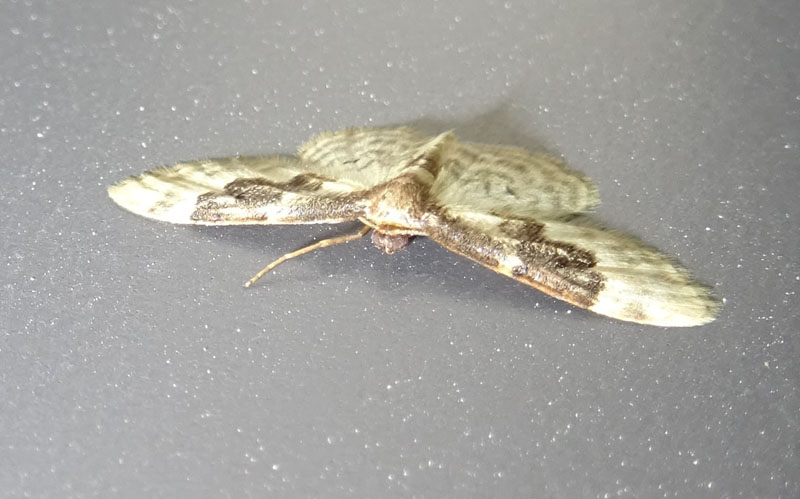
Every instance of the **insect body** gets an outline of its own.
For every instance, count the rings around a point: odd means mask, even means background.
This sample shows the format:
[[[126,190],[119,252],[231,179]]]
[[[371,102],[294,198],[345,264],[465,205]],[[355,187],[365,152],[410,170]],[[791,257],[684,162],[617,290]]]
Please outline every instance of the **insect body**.
[[[618,319],[662,326],[694,326],[714,320],[719,306],[706,287],[695,282],[686,270],[664,255],[629,236],[609,231],[575,216],[592,208],[598,203],[597,189],[587,177],[570,170],[557,159],[514,147],[460,142],[449,132],[431,138],[403,126],[399,128],[357,128],[325,133],[303,145],[295,156],[232,157],[182,163],[124,180],[108,189],[112,199],[127,210],[143,216],[172,223],[212,225],[334,223],[359,220],[366,225],[358,234],[323,241],[280,258],[253,278],[248,285],[282,261],[311,250],[364,236],[372,228],[374,244],[389,254],[405,247],[413,236],[427,236],[448,249],[566,302]]]

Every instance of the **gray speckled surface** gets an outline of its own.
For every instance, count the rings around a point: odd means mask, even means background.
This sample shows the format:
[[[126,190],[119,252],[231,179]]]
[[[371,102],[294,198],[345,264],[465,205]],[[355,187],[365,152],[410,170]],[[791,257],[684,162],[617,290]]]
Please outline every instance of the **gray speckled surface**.
[[[800,136],[800,13],[794,0],[622,2],[603,5],[588,1],[402,2],[386,7],[364,2],[197,2],[113,1],[91,3],[9,0],[0,5],[0,126],[2,265],[0,272],[0,494],[10,497],[405,497],[792,497],[800,495],[798,337]],[[272,258],[325,235],[344,233],[353,227],[186,228],[160,224],[127,214],[106,198],[106,185],[159,164],[207,156],[289,151],[316,132],[345,126],[413,123],[430,132],[453,128],[465,139],[549,148],[598,182],[603,202],[596,216],[677,256],[726,301],[719,320],[703,328],[668,330],[618,322],[576,309],[476,266],[424,240],[389,258],[365,241],[327,249],[282,267],[250,290],[240,284]]]

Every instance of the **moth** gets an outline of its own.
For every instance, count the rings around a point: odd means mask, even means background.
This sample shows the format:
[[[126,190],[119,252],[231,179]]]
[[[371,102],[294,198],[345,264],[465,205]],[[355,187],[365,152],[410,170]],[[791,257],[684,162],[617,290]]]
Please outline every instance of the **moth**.
[[[356,234],[325,240],[279,258],[248,282],[248,286],[279,263],[310,250],[356,239],[372,231],[372,243],[388,254],[404,248],[416,236],[426,236],[451,251],[566,302],[616,319],[660,326],[694,326],[713,321],[720,306],[707,287],[697,283],[686,270],[671,259],[628,235],[606,230],[582,216],[599,202],[597,189],[586,176],[570,170],[560,161],[545,154],[534,154],[517,147],[460,142],[450,131],[431,138],[407,127],[393,128],[351,128],[319,135],[300,147],[296,155],[242,156],[186,162],[169,167],[161,167],[117,183],[108,189],[110,197],[125,209],[148,218],[178,224],[219,225],[336,223],[359,220],[365,226]]]

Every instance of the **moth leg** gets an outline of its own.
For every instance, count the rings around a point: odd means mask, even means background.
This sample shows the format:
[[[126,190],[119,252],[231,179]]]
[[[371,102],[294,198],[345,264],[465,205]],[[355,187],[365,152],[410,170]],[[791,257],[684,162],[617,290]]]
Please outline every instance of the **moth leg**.
[[[249,280],[244,286],[249,287],[267,273],[282,263],[290,259],[297,257],[315,250],[319,248],[327,247],[347,242],[358,239],[366,235],[372,229],[365,225],[358,233],[331,238],[322,240],[292,252],[285,254],[268,265]]]

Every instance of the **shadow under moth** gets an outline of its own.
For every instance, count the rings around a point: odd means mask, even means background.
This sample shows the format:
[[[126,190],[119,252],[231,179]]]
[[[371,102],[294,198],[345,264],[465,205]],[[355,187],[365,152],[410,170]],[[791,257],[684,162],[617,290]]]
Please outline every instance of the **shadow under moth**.
[[[194,161],[155,169],[109,187],[109,196],[123,208],[148,218],[179,224],[221,225],[338,223],[358,220],[365,225],[359,233],[325,240],[279,258],[248,282],[248,286],[277,264],[313,249],[355,239],[372,230],[372,242],[388,254],[405,247],[414,236],[425,236],[456,253],[568,303],[617,319],[661,326],[694,326],[713,321],[720,306],[707,287],[695,282],[687,271],[670,258],[632,237],[604,229],[580,215],[599,203],[595,184],[550,156],[531,153],[517,147],[459,142],[450,131],[431,138],[406,127],[395,128],[355,128],[321,134],[300,147],[295,156],[242,156]]]

